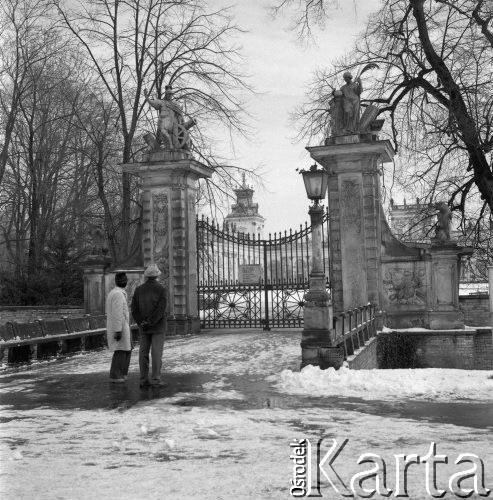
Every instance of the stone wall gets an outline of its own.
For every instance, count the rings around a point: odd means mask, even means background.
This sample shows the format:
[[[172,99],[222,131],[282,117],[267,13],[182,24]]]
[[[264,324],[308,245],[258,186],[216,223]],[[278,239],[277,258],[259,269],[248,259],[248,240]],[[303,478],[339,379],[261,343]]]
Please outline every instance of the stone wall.
[[[464,323],[469,326],[474,326],[483,327],[490,326],[490,322],[489,299],[488,295],[482,294],[473,294],[465,296],[460,296],[459,303],[460,308],[464,315]]]
[[[23,323],[32,322],[38,319],[57,319],[63,317],[79,317],[85,314],[84,308],[48,306],[39,306],[35,307],[25,306],[0,306],[0,325],[4,325],[8,322],[12,322]]]

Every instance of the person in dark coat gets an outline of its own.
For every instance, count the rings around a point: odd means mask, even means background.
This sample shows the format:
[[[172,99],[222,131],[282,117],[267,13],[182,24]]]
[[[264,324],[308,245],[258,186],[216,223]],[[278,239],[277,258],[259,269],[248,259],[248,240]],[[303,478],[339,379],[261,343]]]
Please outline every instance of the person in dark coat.
[[[133,297],[131,307],[133,318],[139,326],[140,334],[139,362],[140,372],[140,387],[150,386],[161,386],[160,375],[162,363],[162,356],[166,326],[166,312],[167,304],[165,287],[158,283],[157,278],[161,273],[155,264],[151,264],[146,269],[144,275],[146,282],[136,288]],[[152,368],[150,381],[149,378],[149,351],[151,351]]]

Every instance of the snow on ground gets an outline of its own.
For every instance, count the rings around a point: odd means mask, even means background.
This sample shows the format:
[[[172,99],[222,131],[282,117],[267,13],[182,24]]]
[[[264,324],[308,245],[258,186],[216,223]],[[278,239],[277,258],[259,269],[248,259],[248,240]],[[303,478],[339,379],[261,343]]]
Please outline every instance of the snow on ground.
[[[344,367],[337,371],[333,369],[321,370],[317,367],[307,366],[300,372],[295,372],[291,370],[284,370],[278,375],[272,376],[270,380],[277,382],[276,387],[282,392],[307,396],[353,396],[371,400],[375,399],[416,398],[430,400],[473,400],[477,399],[488,400],[493,400],[493,372],[480,370],[470,371],[455,369],[433,369],[353,370]]]
[[[214,499],[267,500],[288,499],[293,469],[289,444],[293,439],[308,438],[314,443],[323,436],[349,441],[333,466],[346,483],[361,467],[356,461],[363,452],[378,453],[388,464],[389,488],[395,483],[393,455],[397,453],[426,455],[433,440],[439,453],[450,456],[449,464],[439,464],[438,486],[446,487],[449,476],[459,468],[454,462],[459,453],[476,453],[486,464],[486,486],[493,487],[493,451],[491,445],[491,429],[481,428],[466,420],[460,425],[452,425],[445,412],[442,419],[411,418],[398,412],[408,396],[421,398],[426,391],[429,397],[454,401],[471,386],[475,398],[484,396],[485,388],[473,388],[474,383],[486,386],[488,379],[477,377],[469,380],[469,372],[460,372],[469,385],[459,385],[460,375],[451,370],[419,371],[344,372],[339,376],[311,368],[295,373],[300,362],[299,333],[245,333],[171,339],[165,344],[164,361],[165,377],[172,387],[144,393],[138,389],[137,352],[133,356],[128,386],[110,386],[106,380],[111,355],[107,352],[92,353],[62,362],[43,363],[26,372],[1,375],[0,454],[0,498],[11,500],[32,499],[205,500]],[[425,467],[410,467],[409,490],[414,500],[431,498],[425,491]],[[369,390],[375,399],[392,392],[392,402],[349,400],[331,395],[367,397]],[[322,486],[323,498],[342,498],[325,482]],[[416,387],[399,400],[397,383]],[[336,387],[331,394],[323,384]],[[460,405],[466,412],[471,402]],[[384,389],[376,391],[374,385],[381,385]]]

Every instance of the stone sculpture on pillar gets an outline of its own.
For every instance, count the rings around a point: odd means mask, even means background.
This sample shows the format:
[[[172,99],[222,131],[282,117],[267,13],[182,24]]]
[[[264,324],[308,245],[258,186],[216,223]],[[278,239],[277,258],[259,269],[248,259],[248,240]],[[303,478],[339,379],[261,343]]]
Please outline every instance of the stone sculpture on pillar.
[[[367,106],[363,114],[360,117],[360,97],[363,90],[363,86],[361,77],[365,71],[379,67],[375,64],[367,64],[361,71],[353,81],[353,77],[351,73],[347,71],[342,75],[346,83],[339,89],[333,92],[333,99],[329,102],[330,125],[332,139],[336,137],[357,135],[362,133],[366,134],[372,131],[379,131],[383,124],[383,120],[376,120],[379,111],[377,107],[373,105]]]
[[[343,76],[346,83],[341,87],[340,91],[342,94],[342,120],[343,130],[347,133],[354,134],[359,132],[360,108],[360,98],[363,88],[360,74],[353,83],[353,75],[349,72],[345,72]]]
[[[452,217],[450,209],[446,203],[442,201],[442,202],[435,203],[433,207],[438,210],[437,217],[437,222],[435,238],[432,240],[435,242],[446,242],[450,241],[450,228]]]
[[[178,150],[189,151],[191,145],[188,130],[197,123],[195,119],[185,121],[183,111],[176,101],[173,101],[173,94],[171,85],[165,86],[165,94],[164,99],[154,99],[150,98],[147,89],[144,89],[144,94],[147,102],[155,109],[159,110],[159,116],[157,126],[157,132],[155,136],[151,133],[145,134],[144,139],[149,147],[149,152],[159,151],[161,148],[165,150]]]
[[[89,236],[90,240],[90,256],[97,257],[106,256],[108,252],[108,247],[106,241],[106,237],[103,228],[101,224],[89,226],[88,231]]]

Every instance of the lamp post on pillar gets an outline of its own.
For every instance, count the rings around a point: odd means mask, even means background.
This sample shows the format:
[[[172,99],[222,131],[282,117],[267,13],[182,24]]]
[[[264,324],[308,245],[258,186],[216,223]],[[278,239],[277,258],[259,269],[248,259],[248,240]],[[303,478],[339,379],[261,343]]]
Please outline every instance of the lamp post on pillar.
[[[313,205],[309,207],[309,212],[312,230],[312,259],[309,278],[309,289],[304,299],[304,325],[301,344],[302,352],[302,359],[301,368],[309,364],[327,368],[334,365],[327,361],[332,348],[331,333],[333,320],[330,296],[326,290],[326,276],[323,268],[322,247],[322,234],[323,206],[319,203],[326,195],[328,180],[328,173],[323,169],[318,169],[315,163],[310,169],[301,171],[308,199],[313,200]]]

